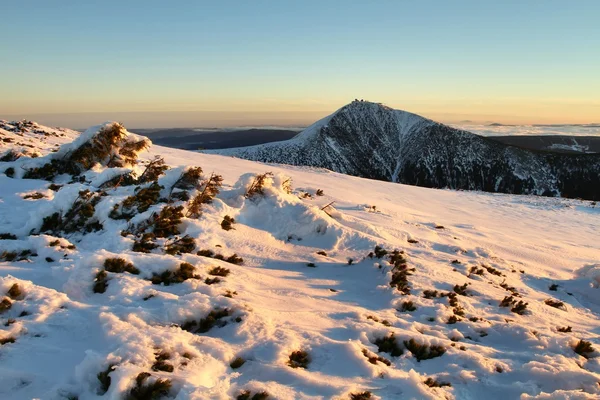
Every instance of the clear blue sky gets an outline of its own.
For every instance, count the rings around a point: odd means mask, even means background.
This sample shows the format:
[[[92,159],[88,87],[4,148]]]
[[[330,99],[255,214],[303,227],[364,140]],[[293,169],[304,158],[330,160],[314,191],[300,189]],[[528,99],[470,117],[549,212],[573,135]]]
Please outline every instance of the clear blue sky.
[[[253,123],[308,123],[358,97],[379,102],[447,121],[466,119],[508,122],[590,122],[600,120],[600,0],[452,1],[216,1],[3,1],[0,29],[0,79],[3,95],[0,100],[0,116],[53,114],[66,125],[113,116],[138,125],[150,114],[155,125],[218,125]]]

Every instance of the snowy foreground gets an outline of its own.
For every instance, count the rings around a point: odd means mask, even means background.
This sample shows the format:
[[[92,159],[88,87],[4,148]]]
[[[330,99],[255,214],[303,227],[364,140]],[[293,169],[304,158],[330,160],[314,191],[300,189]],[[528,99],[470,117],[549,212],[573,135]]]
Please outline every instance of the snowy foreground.
[[[71,175],[58,176],[52,191],[49,181],[18,178],[27,167],[43,165],[51,156],[68,154],[77,144],[68,144],[55,154],[39,149],[46,156],[0,164],[0,172],[10,165],[17,171],[13,178],[0,174],[0,248],[0,318],[0,399],[141,399],[153,384],[165,398],[192,399],[531,399],[595,399],[600,397],[600,206],[576,200],[435,190],[363,179],[317,169],[272,165],[154,146],[140,154],[141,163],[127,169],[97,165],[84,173],[85,182],[70,183]],[[139,174],[156,154],[171,167],[157,180],[164,198],[188,166],[200,166],[206,179],[214,172],[225,178],[219,193],[197,218],[182,218],[177,234],[154,240],[158,247],[148,253],[131,251],[139,236],[122,234],[167,206],[161,200],[128,220],[108,217],[114,207],[137,192],[135,185],[114,184],[98,196],[92,219],[101,224],[101,230],[38,234],[44,218],[56,212],[66,213],[85,189],[97,194],[102,183],[129,169]],[[179,282],[161,283],[166,270],[178,274],[183,262],[193,265],[193,275]],[[257,173],[273,172],[266,178],[262,194],[247,195]],[[122,258],[136,269],[102,272],[112,258]],[[165,249],[187,234],[193,239],[190,247],[167,255]],[[226,215],[236,220],[229,231],[221,227]],[[81,135],[79,145],[98,131],[98,126]],[[190,201],[178,200],[171,204],[189,207]]]

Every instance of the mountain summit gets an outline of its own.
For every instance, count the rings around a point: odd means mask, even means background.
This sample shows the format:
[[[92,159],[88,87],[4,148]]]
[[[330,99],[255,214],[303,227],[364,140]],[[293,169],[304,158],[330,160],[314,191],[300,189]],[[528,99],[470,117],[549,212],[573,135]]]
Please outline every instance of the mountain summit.
[[[248,147],[209,151],[215,153],[257,161],[320,167],[355,176],[428,187],[473,190],[519,194],[532,194],[550,196],[577,197],[594,200],[600,198],[600,154],[563,154],[530,150],[505,144],[466,131],[453,128],[409,112],[393,109],[378,103],[356,100],[313,124],[290,140]]]

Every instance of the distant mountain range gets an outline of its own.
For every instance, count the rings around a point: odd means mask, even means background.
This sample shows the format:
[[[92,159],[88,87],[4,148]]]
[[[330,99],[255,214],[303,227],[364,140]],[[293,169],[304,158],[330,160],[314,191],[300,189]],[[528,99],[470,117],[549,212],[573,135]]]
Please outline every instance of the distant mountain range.
[[[363,101],[354,101],[327,117],[310,126],[292,139],[248,147],[208,151],[258,161],[320,167],[356,176],[428,187],[473,190],[519,194],[532,194],[581,198],[593,200],[600,199],[600,154],[573,154],[581,149],[558,146],[552,151],[533,150],[525,147],[540,147],[539,143],[526,146],[517,146],[506,139],[493,139],[450,127],[408,112],[392,109],[381,104]]]

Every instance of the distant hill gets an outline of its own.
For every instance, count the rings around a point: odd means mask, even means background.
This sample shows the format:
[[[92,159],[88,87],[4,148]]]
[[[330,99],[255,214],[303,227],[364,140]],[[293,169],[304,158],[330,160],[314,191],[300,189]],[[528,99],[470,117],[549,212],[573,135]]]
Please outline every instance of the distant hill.
[[[559,147],[560,152],[539,151],[513,145],[450,127],[405,111],[395,110],[377,103],[354,101],[327,117],[317,122],[290,140],[248,147],[219,150],[213,152],[258,161],[320,167],[347,174],[363,177],[428,187],[474,190],[519,194],[533,194],[549,196],[578,197],[594,200],[600,198],[600,154],[567,154]]]

